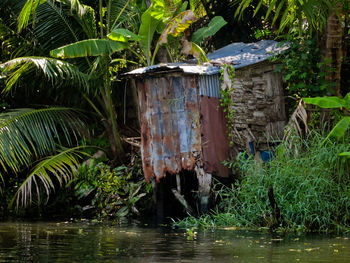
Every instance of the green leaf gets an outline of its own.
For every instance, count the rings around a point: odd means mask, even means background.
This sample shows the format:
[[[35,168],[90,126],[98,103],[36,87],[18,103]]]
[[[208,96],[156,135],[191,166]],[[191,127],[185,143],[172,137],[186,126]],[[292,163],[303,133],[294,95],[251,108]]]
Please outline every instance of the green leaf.
[[[141,37],[126,29],[121,28],[119,29],[114,29],[111,33],[107,35],[109,39],[116,41],[123,42],[135,41],[139,41],[141,38]]]
[[[221,28],[227,24],[227,22],[220,16],[215,16],[209,23],[207,27],[200,28],[200,29],[195,32],[194,33],[192,36],[192,42],[197,43],[195,44],[199,44],[206,38],[215,35]]]
[[[130,0],[108,0],[107,15],[107,26],[110,25],[112,29],[116,27],[114,26],[118,23],[121,24],[126,21],[131,22],[133,18],[131,14],[132,12],[133,7],[134,6],[130,5]]]
[[[121,218],[126,217],[129,213],[130,212],[128,207],[126,206],[122,206],[124,207],[120,208],[116,214],[117,217]]]
[[[162,22],[164,15],[164,4],[162,0],[152,1],[151,6],[142,14],[141,19],[141,23],[138,34],[141,38],[140,45],[143,50],[146,57],[147,63],[149,66],[151,63],[151,46],[154,34],[157,28]]]
[[[46,0],[28,0],[23,7],[18,18],[18,32],[19,32],[28,25],[30,18],[31,15],[35,16],[36,9],[42,4],[46,2]]]
[[[347,94],[344,98],[344,99],[346,103],[346,108],[349,109],[350,109],[350,92],[348,93]]]
[[[9,61],[0,65],[0,69],[8,78],[6,82],[6,86],[2,92],[4,93],[10,91],[13,86],[22,75],[30,70],[34,68],[38,70],[42,73],[51,81],[57,84],[63,82],[67,82],[73,85],[74,84],[88,88],[88,75],[85,74],[78,70],[76,66],[67,62],[55,59],[42,57],[21,57]]]
[[[350,158],[350,152],[343,152],[338,155],[341,156],[342,156]]]
[[[330,138],[328,137],[333,137],[337,139],[338,140],[344,137],[345,133],[349,127],[350,125],[350,117],[346,116],[347,117],[343,117],[335,126],[328,135],[325,140],[325,141]]]
[[[40,195],[39,184],[42,185],[46,193],[47,201],[49,198],[50,194],[55,188],[53,180],[54,177],[58,182],[61,187],[63,183],[69,182],[74,174],[76,173],[80,159],[84,156],[90,156],[81,150],[88,147],[86,146],[79,146],[61,151],[56,155],[47,157],[41,160],[32,170],[25,180],[21,185],[11,201],[10,207],[16,199],[16,207],[20,206],[25,207],[32,204],[32,200],[33,190],[35,190],[38,198],[38,203],[40,203]]]
[[[210,61],[206,55],[206,54],[202,48],[196,44],[192,42],[191,41],[192,46],[191,50],[191,54],[199,60],[197,61],[201,64],[202,63],[208,62]]]
[[[56,143],[64,142],[61,140],[65,138],[65,142],[72,146],[73,140],[77,142],[77,136],[85,126],[78,116],[79,116],[75,110],[70,108],[56,107],[57,108],[35,109],[19,109],[1,113],[0,116],[0,166],[5,173],[19,173],[23,167],[28,166],[33,160],[51,153],[56,150]]]
[[[50,51],[50,56],[57,58],[75,58],[80,57],[95,56],[110,55],[117,51],[121,50],[127,47],[124,43],[110,40],[106,39],[90,39],[88,40],[78,41],[78,42],[61,47]]]
[[[322,108],[335,108],[346,107],[347,105],[345,100],[338,97],[317,97],[313,98],[305,98],[303,99],[305,103],[314,105],[318,106]]]

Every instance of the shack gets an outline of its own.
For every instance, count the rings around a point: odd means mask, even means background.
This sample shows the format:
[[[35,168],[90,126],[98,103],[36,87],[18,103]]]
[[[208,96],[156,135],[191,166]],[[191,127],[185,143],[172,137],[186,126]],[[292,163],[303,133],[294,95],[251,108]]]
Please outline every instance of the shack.
[[[220,91],[219,68],[214,66],[202,66],[179,63],[178,64],[158,65],[137,69],[129,73],[133,78],[138,92],[140,115],[141,137],[141,151],[143,163],[143,169],[146,180],[153,178],[159,183],[164,178],[171,175],[177,178],[164,191],[169,191],[173,188],[174,195],[179,199],[185,192],[186,182],[193,171],[198,179],[197,184],[192,182],[192,190],[197,190],[202,210],[205,210],[208,202],[212,176],[229,177],[229,169],[221,163],[229,157],[229,145],[226,132],[225,117],[223,111],[219,106]],[[165,197],[160,196],[156,202],[162,201]]]
[[[261,151],[268,150],[270,145],[278,141],[283,137],[284,129],[286,122],[285,103],[282,74],[274,72],[280,62],[270,60],[273,56],[282,52],[288,48],[288,44],[282,45],[274,40],[267,40],[254,43],[233,43],[215,51],[207,56],[214,65],[230,64],[234,66],[236,75],[234,81],[234,90],[231,96],[233,103],[234,116],[232,122],[234,131],[232,139],[235,151],[250,150],[246,145],[250,142],[254,142],[254,148]]]
[[[246,142],[254,140],[257,144],[266,147],[266,138],[271,136],[275,138],[283,134],[285,120],[284,101],[281,75],[274,73],[275,64],[266,59],[281,50],[275,41],[263,41],[251,44],[235,43],[218,50],[208,55],[212,63],[207,65],[201,65],[186,63],[161,64],[134,70],[126,74],[131,80],[138,93],[139,114],[141,131],[141,150],[145,180],[153,179],[157,190],[157,210],[161,217],[165,208],[163,201],[169,197],[170,191],[189,213],[192,198],[187,192],[197,192],[201,211],[206,210],[210,192],[212,176],[229,177],[231,171],[221,163],[229,158],[232,151],[229,146],[225,116],[223,110],[220,106],[220,92],[221,88],[220,75],[220,66],[225,63],[234,65],[236,69],[236,76],[232,98],[235,112],[233,121],[235,132],[234,140],[236,151],[244,150]]]

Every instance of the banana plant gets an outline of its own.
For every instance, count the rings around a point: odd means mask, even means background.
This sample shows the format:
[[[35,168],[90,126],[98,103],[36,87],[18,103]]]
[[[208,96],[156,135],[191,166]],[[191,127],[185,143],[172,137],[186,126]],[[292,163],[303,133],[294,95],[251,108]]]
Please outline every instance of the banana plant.
[[[115,30],[107,36],[113,40],[121,40],[124,36],[129,35],[129,39],[138,42],[145,58],[144,60],[140,55],[136,54],[146,66],[154,65],[156,56],[158,51],[161,46],[165,46],[171,61],[178,60],[171,55],[170,49],[177,49],[182,46],[181,52],[186,55],[190,54],[196,57],[200,61],[208,61],[205,53],[199,45],[204,39],[213,35],[225,25],[226,21],[220,16],[215,17],[209,22],[208,26],[200,29],[194,33],[191,41],[187,41],[183,36],[184,32],[188,29],[193,22],[197,21],[196,11],[191,9],[187,10],[188,2],[159,0],[153,0],[152,3],[146,11],[142,14],[140,27],[137,35],[128,33],[124,34]],[[168,38],[177,39],[182,41],[175,41],[173,46],[169,43]],[[153,47],[152,43],[156,43],[155,47]]]
[[[322,108],[336,108],[343,109],[346,115],[342,117],[342,118],[333,128],[325,139],[323,143],[330,139],[332,137],[338,140],[339,140],[344,137],[346,133],[350,126],[350,118],[349,114],[350,108],[350,93],[348,93],[344,98],[334,97],[325,97],[305,98],[303,99],[305,103],[314,105],[318,106]],[[350,157],[350,152],[344,152],[339,155]]]

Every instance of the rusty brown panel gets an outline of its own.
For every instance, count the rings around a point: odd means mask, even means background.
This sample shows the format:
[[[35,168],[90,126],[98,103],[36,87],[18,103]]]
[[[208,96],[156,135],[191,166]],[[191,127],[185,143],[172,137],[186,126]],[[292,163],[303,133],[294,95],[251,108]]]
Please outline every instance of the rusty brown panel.
[[[201,144],[199,118],[198,93],[196,84],[193,77],[176,74],[170,74],[152,78],[138,79],[138,85],[140,110],[142,155],[144,174],[147,181],[154,175],[158,180],[167,173],[174,174],[179,172],[183,169],[190,170],[194,169],[196,161],[195,155],[198,155],[201,149]]]
[[[228,160],[230,156],[229,141],[228,142],[226,122],[224,113],[221,107],[219,107],[220,103],[218,98],[210,98],[206,96],[201,96],[200,104],[201,120],[202,144],[203,159],[204,163],[204,168],[205,172],[216,175],[220,177],[229,177],[230,170],[222,164],[222,161]]]

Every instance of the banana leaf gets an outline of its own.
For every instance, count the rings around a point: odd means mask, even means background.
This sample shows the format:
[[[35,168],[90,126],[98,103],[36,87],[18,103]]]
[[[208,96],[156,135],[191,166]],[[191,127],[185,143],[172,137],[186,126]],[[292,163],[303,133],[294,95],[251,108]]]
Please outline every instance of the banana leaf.
[[[227,22],[220,16],[215,16],[209,23],[207,27],[204,27],[197,30],[197,31],[193,33],[192,38],[192,42],[199,45],[205,38],[215,35],[221,28],[227,24]]]
[[[57,58],[75,58],[80,57],[95,56],[110,55],[117,51],[119,51],[127,47],[125,43],[114,41],[107,39],[90,39],[88,40],[78,41],[78,42],[61,47],[50,51],[50,56]]]

